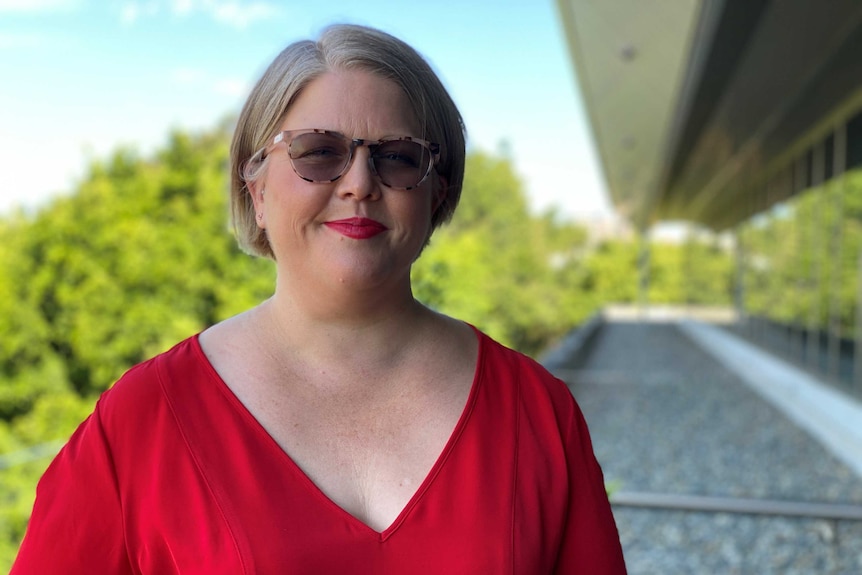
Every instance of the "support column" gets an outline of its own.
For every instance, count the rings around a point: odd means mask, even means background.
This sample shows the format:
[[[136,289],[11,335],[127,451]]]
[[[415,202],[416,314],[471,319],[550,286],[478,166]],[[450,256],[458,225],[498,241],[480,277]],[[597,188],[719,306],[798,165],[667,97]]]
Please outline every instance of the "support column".
[[[805,282],[801,270],[798,277],[790,279],[795,284],[791,293],[796,299],[791,301],[791,309],[794,309],[790,330],[790,356],[793,360],[804,364],[805,356],[805,323],[803,306],[804,302]],[[803,251],[806,247],[803,235],[804,226],[802,221],[803,213],[797,206],[792,221],[795,246],[794,254],[797,261],[793,268],[802,270]],[[800,195],[805,186],[806,176],[806,167],[804,158],[798,158],[795,164],[794,187]]]
[[[829,325],[827,359],[827,375],[837,381],[841,378],[840,367],[840,346],[842,334],[840,313],[841,309],[841,290],[843,274],[844,184],[844,173],[846,165],[846,126],[842,124],[835,131],[833,139],[833,162],[832,179],[834,210],[834,217],[831,229],[832,236],[831,247],[831,282],[829,300]]]
[[[807,321],[807,330],[808,334],[805,357],[805,365],[810,369],[820,371],[820,357],[822,352],[820,341],[821,330],[820,319],[820,300],[822,288],[822,224],[822,209],[825,191],[822,187],[825,177],[825,144],[821,141],[813,150],[812,179],[811,197],[812,205],[811,223],[809,221],[810,239],[809,246],[811,257],[809,292],[810,296]]]
[[[638,305],[641,318],[645,319],[648,311],[649,301],[650,246],[649,235],[649,230],[645,228],[639,228],[639,248],[637,261],[638,273]]]
[[[745,303],[745,250],[742,231],[742,224],[737,224],[733,230],[735,268],[734,289],[734,307],[738,329],[747,331],[748,325],[748,318]]]
[[[862,253],[860,253],[857,259],[856,313],[855,322],[854,368],[854,379],[852,387],[856,390],[862,390]]]

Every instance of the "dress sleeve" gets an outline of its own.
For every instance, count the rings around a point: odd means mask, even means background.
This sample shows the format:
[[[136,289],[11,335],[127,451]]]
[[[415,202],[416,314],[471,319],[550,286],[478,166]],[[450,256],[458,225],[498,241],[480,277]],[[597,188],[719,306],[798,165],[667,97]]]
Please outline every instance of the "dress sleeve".
[[[123,518],[115,471],[109,445],[103,427],[98,404],[93,414],[83,422],[51,464],[38,484],[36,500],[26,533],[10,575],[51,574],[61,575],[102,573],[121,574],[132,573],[124,538]]]
[[[555,571],[558,575],[581,573],[588,573],[592,575],[626,575],[626,569],[618,533],[605,488],[602,471],[595,457],[585,419],[575,401],[571,397],[572,413],[568,427],[563,430],[566,443],[568,476],[570,484],[566,526]]]

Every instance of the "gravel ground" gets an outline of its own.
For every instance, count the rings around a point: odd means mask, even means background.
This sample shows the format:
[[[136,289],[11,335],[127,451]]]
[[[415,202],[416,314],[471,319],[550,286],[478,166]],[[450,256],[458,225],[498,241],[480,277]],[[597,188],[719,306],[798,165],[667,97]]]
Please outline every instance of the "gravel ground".
[[[609,485],[620,491],[750,498],[794,501],[862,504],[862,479],[683,335],[670,323],[637,323],[615,322],[602,325],[581,363],[548,365],[570,384],[590,426],[595,450]],[[638,508],[617,505],[613,506],[630,574],[862,574],[862,521],[820,519]]]

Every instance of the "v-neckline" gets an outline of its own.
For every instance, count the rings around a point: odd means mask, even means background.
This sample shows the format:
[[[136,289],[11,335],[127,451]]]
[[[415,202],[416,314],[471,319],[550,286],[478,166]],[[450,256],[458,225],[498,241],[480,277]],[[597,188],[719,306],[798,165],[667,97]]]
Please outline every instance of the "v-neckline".
[[[472,325],[468,324],[477,339],[477,351],[473,377],[467,399],[460,415],[442,450],[416,490],[389,526],[379,532],[343,508],[325,493],[292,458],[249,410],[220,375],[206,355],[199,341],[200,333],[193,338],[193,348],[199,359],[210,374],[217,388],[225,397],[234,409],[248,424],[251,430],[267,444],[267,448],[275,450],[275,457],[280,459],[300,479],[310,494],[332,509],[335,513],[382,542],[392,536],[404,522],[412,510],[419,504],[452,453],[469,420],[475,404],[481,381],[481,370],[484,356],[485,344],[482,333]]]

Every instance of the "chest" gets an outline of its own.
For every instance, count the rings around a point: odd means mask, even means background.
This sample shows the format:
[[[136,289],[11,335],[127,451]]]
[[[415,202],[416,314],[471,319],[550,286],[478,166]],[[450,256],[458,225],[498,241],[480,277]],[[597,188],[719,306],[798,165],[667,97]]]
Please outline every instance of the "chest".
[[[488,381],[479,380],[444,445],[412,494],[385,528],[375,529],[322,490],[274,438],[233,395],[215,386],[171,385],[170,409],[158,410],[165,421],[147,421],[147,434],[129,436],[135,457],[118,462],[117,472],[130,559],[143,572],[174,573],[282,573],[288,565],[293,573],[550,573],[559,546],[567,500],[565,460],[556,433],[537,433],[536,421],[547,417],[524,417],[515,387],[499,384],[495,374]],[[326,435],[314,433],[306,444],[327,447]],[[387,425],[417,415],[407,411],[396,418],[383,418]],[[340,463],[323,471],[328,474],[350,459],[332,458]],[[395,450],[396,438],[378,440]],[[356,416],[356,423],[367,424],[368,419]]]
[[[548,478],[564,476],[563,469],[549,469],[547,459],[533,460],[537,445],[525,446],[515,410],[483,408],[478,400],[404,504],[385,528],[375,529],[322,489],[261,429],[254,426],[245,413],[231,409],[206,409],[207,419],[179,414],[180,428],[176,438],[147,437],[146,468],[153,472],[124,498],[128,539],[136,543],[130,554],[144,572],[175,573],[282,573],[286,564],[296,573],[550,573],[564,519],[567,494],[561,485],[548,485]],[[169,465],[159,464],[168,452],[173,454]],[[188,456],[183,458],[179,445],[188,445]]]
[[[371,404],[335,396],[327,401],[304,402],[287,399],[282,401],[250,400],[247,407],[257,421],[289,459],[321,493],[346,512],[379,533],[391,525],[417,492],[447,448],[452,437],[457,431],[469,397],[470,379],[464,379],[460,384],[451,386],[447,393],[427,393]]]
[[[475,370],[470,360],[438,370],[404,370],[378,373],[304,369],[263,369],[253,373],[233,368],[242,362],[224,363],[218,368],[223,380],[252,421],[250,426],[260,428],[282,453],[277,455],[299,470],[312,485],[336,505],[374,530],[381,532],[391,525],[413,497],[444,451],[460,423],[470,397]]]

